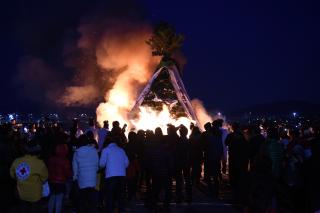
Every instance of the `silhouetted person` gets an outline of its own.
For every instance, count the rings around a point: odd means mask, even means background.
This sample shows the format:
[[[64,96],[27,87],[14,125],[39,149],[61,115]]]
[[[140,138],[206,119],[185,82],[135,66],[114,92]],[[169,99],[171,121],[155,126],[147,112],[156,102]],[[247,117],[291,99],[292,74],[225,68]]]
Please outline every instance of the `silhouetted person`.
[[[247,172],[248,166],[248,160],[249,156],[248,143],[245,138],[241,131],[240,126],[241,125],[237,123],[233,123],[235,124],[232,124],[232,128],[233,132],[229,134],[228,135],[226,139],[226,145],[228,146],[229,156],[229,179],[231,186],[235,189],[238,185],[240,178]]]
[[[305,168],[305,177],[307,201],[308,211],[313,212],[319,211],[320,209],[320,202],[319,204],[320,196],[320,173],[317,171],[320,171],[320,123],[313,125],[314,137],[310,142],[312,156],[306,161]]]
[[[140,165],[138,160],[137,147],[137,135],[136,133],[131,131],[128,135],[128,142],[125,149],[129,160],[129,165],[127,169],[127,174],[126,178],[127,184],[128,198],[129,202],[136,195],[138,183],[138,177],[140,170]]]
[[[261,130],[259,126],[254,126],[250,128],[249,146],[249,151],[250,167],[250,169],[254,162],[254,160],[259,154],[261,149],[261,145],[264,143],[265,139],[263,135],[261,134]]]
[[[152,180],[152,208],[154,209],[157,207],[156,204],[159,198],[159,194],[163,189],[165,194],[164,205],[165,208],[169,208],[169,206],[171,199],[171,178],[173,171],[173,161],[171,153],[169,153],[164,140],[165,139],[160,128],[156,128],[155,132],[155,136],[151,146],[148,147],[148,151],[146,153],[146,163],[148,170],[151,174]]]
[[[93,145],[98,151],[98,146],[97,142],[94,137],[94,135],[92,131],[87,131],[85,134],[87,137],[89,141],[89,144]]]
[[[198,127],[193,127],[192,130],[190,137],[191,150],[192,178],[192,182],[197,183],[197,184],[200,183],[201,171],[201,164],[203,155],[201,145],[201,133]]]
[[[219,185],[220,170],[221,160],[223,157],[222,135],[222,131],[220,129],[220,125],[216,122],[214,122],[211,129],[211,133],[212,135],[211,140],[207,141],[206,149],[207,157],[208,169],[208,173],[209,177],[208,182],[209,189],[216,198],[219,194],[219,189],[220,183]],[[212,181],[213,179],[213,183],[212,185]]]
[[[272,199],[275,194],[276,184],[273,178],[272,173],[272,163],[270,159],[264,156],[257,156],[252,163],[251,171],[246,175],[241,178],[239,186],[239,199],[240,203],[244,206],[245,212],[252,213],[257,213],[268,212],[272,207]]]
[[[79,127],[79,123],[78,119],[74,118],[76,119],[73,119],[73,124],[71,128],[70,129],[70,133],[71,139],[75,138],[79,138],[83,133],[83,132]]]
[[[262,148],[263,154],[271,159],[272,163],[272,172],[275,178],[278,179],[280,175],[281,168],[284,157],[284,149],[282,145],[279,141],[279,136],[278,131],[279,130],[274,127],[269,127],[267,131],[267,137],[266,141],[263,145]]]
[[[176,173],[175,171],[176,183],[176,201],[177,203],[181,202],[183,197],[182,195],[182,191],[183,185],[185,186],[186,198],[186,200],[189,204],[192,200],[192,196],[191,175],[191,145],[189,140],[187,137],[188,133],[188,129],[185,126],[181,125],[179,129],[180,136],[176,148],[175,163],[175,167]]]
[[[89,128],[86,129],[85,134],[90,131],[92,132],[94,137],[95,141],[98,141],[98,130],[95,124],[95,120],[92,118],[90,118],[88,124],[89,124]]]
[[[101,152],[103,148],[104,143],[107,136],[110,132],[109,129],[109,125],[108,121],[104,121],[103,123],[103,127],[98,130],[98,142],[99,152]]]
[[[112,124],[112,128],[111,133],[113,137],[119,137],[120,139],[119,146],[123,148],[124,148],[126,143],[127,143],[127,139],[125,135],[125,133],[127,125],[125,123],[122,129],[120,126],[120,123],[118,121],[114,121]]]
[[[207,182],[209,182],[210,174],[209,170],[208,155],[208,146],[211,140],[212,141],[213,141],[213,137],[211,129],[211,123],[209,122],[207,122],[204,126],[205,131],[201,133],[201,144],[203,152],[204,164],[204,180]]]

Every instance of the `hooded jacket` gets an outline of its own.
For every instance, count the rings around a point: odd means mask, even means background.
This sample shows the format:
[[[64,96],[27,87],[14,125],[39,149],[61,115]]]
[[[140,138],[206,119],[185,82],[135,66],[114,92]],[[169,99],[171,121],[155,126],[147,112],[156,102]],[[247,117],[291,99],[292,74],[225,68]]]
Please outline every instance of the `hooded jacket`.
[[[72,165],[73,169],[73,179],[78,181],[79,188],[81,189],[89,187],[95,187],[97,182],[97,173],[99,166],[99,159],[97,151],[93,146],[89,145],[85,146],[83,146],[77,149],[74,154],[73,159]]]
[[[55,151],[54,155],[49,158],[48,164],[49,178],[49,182],[54,183],[65,183],[69,177],[70,178],[72,175],[71,164],[68,158],[67,159],[68,152],[68,148],[66,144],[58,144],[55,149]]]

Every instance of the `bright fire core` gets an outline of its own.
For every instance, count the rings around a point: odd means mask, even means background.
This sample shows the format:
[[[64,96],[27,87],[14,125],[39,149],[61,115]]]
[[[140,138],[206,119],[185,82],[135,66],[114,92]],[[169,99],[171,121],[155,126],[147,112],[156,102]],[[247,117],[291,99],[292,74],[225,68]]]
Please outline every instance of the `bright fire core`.
[[[130,121],[133,126],[138,130],[141,129],[145,130],[150,129],[148,130],[153,130],[158,127],[162,129],[164,133],[166,133],[167,125],[167,124],[171,124],[177,127],[178,126],[183,125],[187,127],[187,129],[190,125],[190,123],[195,123],[195,121],[185,117],[181,117],[177,119],[172,118],[170,114],[169,109],[166,105],[163,105],[163,107],[162,111],[158,112],[155,111],[148,107],[140,107],[139,109],[140,111],[138,115],[138,119]]]

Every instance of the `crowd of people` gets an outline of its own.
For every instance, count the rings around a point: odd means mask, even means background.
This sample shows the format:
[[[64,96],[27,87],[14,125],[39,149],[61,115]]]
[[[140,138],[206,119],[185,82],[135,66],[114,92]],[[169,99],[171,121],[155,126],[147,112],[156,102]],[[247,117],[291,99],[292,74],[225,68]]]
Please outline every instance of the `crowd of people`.
[[[315,212],[320,210],[320,128],[316,125],[298,129],[293,128],[288,130],[272,125],[264,127],[265,133],[259,125],[243,126],[234,122],[229,130],[225,128],[221,119],[206,123],[203,131],[193,124],[188,127],[182,125],[177,127],[169,124],[165,135],[161,128],[146,131],[142,130],[126,132],[126,124],[122,128],[119,122],[113,121],[111,129],[107,120],[99,129],[93,119],[89,119],[89,127],[83,132],[79,127],[79,122],[75,119],[69,131],[65,131],[59,124],[31,124],[26,132],[14,123],[0,125],[0,192],[2,202],[0,212],[61,212],[68,203],[73,212],[112,212],[116,209],[122,213],[131,201],[139,199],[143,200],[147,209],[153,212],[161,211],[170,211],[170,202],[192,204],[194,187],[201,185],[207,187],[208,195],[219,200],[221,189],[221,183],[226,175],[232,191],[234,206],[241,212],[270,212],[274,210],[281,212]]]

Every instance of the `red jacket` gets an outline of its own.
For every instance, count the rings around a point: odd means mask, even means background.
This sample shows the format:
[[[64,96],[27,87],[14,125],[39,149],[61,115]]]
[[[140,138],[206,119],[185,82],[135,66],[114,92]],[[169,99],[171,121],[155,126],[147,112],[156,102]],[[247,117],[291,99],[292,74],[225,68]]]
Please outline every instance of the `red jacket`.
[[[65,183],[67,179],[71,177],[72,175],[71,164],[68,158],[67,157],[68,152],[68,148],[66,144],[58,144],[55,149],[55,151],[54,155],[49,158],[48,165],[49,179],[48,177],[49,182],[56,183]]]

